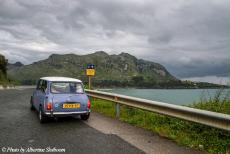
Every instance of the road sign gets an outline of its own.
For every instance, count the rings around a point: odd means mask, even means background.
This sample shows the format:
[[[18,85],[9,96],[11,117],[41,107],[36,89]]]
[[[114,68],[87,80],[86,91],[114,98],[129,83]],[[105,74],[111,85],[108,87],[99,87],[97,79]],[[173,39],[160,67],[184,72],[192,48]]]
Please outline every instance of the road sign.
[[[95,68],[94,64],[87,64],[86,75],[89,76],[94,76],[95,74]]]
[[[87,64],[86,75],[87,75],[89,80],[88,85],[89,83],[89,89],[91,89],[91,77],[95,75],[95,68],[94,64]]]
[[[89,76],[94,76],[95,74],[95,69],[86,69],[86,75]]]
[[[87,69],[94,69],[95,68],[94,64],[87,64]]]

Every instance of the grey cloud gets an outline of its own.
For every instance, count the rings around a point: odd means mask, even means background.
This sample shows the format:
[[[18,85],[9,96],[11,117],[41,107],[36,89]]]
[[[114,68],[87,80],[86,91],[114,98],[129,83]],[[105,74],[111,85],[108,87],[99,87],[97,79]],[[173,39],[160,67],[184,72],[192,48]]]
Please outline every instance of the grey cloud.
[[[36,61],[45,59],[51,54],[53,53],[51,52],[46,53],[48,52],[43,53],[45,52],[40,52],[28,50],[22,50],[15,48],[17,49],[11,49],[11,51],[5,51],[7,50],[0,51],[1,54],[5,55],[6,59],[10,60],[9,61],[9,63],[14,63],[18,61],[22,62],[24,64],[30,64],[32,62],[36,62]],[[30,63],[27,62],[30,61]]]
[[[183,1],[177,0],[173,1],[167,0],[160,1],[136,0],[129,0],[125,1],[121,0],[113,1],[96,0],[92,1],[88,0],[81,0],[77,1],[71,0],[66,1],[60,0],[38,0],[34,1],[28,0],[0,0],[0,52],[6,54],[10,61],[22,61],[27,64],[45,58],[52,53],[70,53],[83,54],[98,50],[105,50],[111,54],[125,51],[141,58],[158,62],[163,64],[168,68],[171,73],[181,78],[186,77],[207,76],[211,75],[218,76],[229,76],[230,72],[230,36],[230,8],[230,1],[226,0],[191,0]]]
[[[172,39],[172,35],[168,33],[167,34],[163,34],[162,36],[162,34],[158,36],[152,36],[148,38],[149,43],[160,44],[168,44]]]
[[[173,66],[166,64],[169,67],[167,67],[170,71],[171,72],[177,76],[182,78],[187,77],[198,77],[214,75],[224,77],[229,77],[230,75],[230,68],[228,67],[230,64],[230,62],[226,62],[220,63],[216,65],[211,65],[208,63],[203,63],[201,62],[194,65],[181,66],[175,65],[177,66]],[[228,60],[230,60],[229,58]]]

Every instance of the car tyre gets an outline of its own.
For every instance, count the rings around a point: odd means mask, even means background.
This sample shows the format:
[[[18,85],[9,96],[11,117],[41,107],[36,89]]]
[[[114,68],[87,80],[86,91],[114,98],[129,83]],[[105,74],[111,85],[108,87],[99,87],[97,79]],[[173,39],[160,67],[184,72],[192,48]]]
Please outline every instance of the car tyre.
[[[80,115],[82,121],[83,120],[85,121],[89,119],[90,115],[90,113],[86,114]]]
[[[42,106],[41,108],[40,106],[38,115],[40,123],[44,123],[47,122],[48,119],[45,115],[42,109]]]
[[[33,100],[31,96],[30,103],[30,108],[31,110],[35,110],[35,108],[33,104]]]

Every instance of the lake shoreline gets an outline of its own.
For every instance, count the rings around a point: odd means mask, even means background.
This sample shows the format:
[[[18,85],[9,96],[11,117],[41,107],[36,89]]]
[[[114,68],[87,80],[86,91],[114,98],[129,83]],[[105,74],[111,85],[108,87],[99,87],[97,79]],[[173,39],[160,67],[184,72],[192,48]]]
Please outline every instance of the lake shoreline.
[[[223,88],[226,89],[230,89],[230,86],[229,85],[225,85],[209,86],[189,86],[191,87],[187,86],[112,86],[114,85],[108,86],[100,86],[96,85],[94,86],[93,82],[92,84],[92,89],[108,89],[123,88],[128,88],[143,89],[219,89]],[[85,83],[83,84],[87,85],[87,83]]]
[[[160,87],[159,88],[153,87],[93,87],[92,90],[97,90],[102,89],[104,90],[109,89],[107,90],[114,89],[164,89],[168,90],[173,89],[171,90],[181,89],[181,90],[185,89],[185,90],[189,89],[193,90],[198,89],[230,89],[230,87],[206,87],[194,88],[190,87],[192,88],[180,87],[172,87],[168,88]]]
[[[222,92],[222,94],[221,98],[225,98],[230,99],[228,94],[230,93],[230,89],[223,89],[217,88],[213,89],[209,88],[195,89],[149,89],[129,88],[109,88],[105,89],[99,88],[101,89],[95,89],[97,90],[111,93],[123,95],[140,98],[156,101],[172,104],[181,105],[190,105],[196,102],[209,100],[211,98],[215,98],[215,96],[219,93],[217,92]]]

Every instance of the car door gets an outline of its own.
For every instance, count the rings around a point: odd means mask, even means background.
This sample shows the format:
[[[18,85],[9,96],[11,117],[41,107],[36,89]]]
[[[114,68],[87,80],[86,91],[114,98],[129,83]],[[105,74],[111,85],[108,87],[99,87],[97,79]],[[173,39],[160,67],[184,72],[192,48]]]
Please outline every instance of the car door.
[[[37,83],[36,90],[34,91],[33,98],[33,103],[35,104],[33,104],[36,109],[38,110],[39,108],[40,100],[39,95],[40,97],[40,91],[42,83],[42,80],[39,80]]]
[[[34,105],[37,110],[39,110],[40,105],[43,107],[45,100],[46,93],[47,89],[47,81],[43,80],[40,80],[37,87],[35,95],[35,103]]]
[[[46,80],[42,80],[41,87],[40,87],[38,95],[39,99],[39,104],[38,109],[40,105],[43,107],[45,101],[47,89],[47,81]]]

